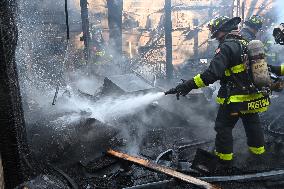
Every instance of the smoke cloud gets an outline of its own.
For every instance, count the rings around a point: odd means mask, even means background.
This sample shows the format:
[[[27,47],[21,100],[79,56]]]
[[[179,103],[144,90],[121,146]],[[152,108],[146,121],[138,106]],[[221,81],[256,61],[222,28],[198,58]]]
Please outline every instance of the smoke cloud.
[[[283,13],[284,1],[282,0],[276,0],[275,4],[274,2],[274,6],[276,9],[278,18],[278,22],[283,23],[284,21],[284,11]]]
[[[152,103],[161,99],[165,95],[161,93],[134,94],[119,96],[100,96],[96,98],[103,84],[103,80],[106,76],[130,73],[134,66],[133,62],[129,62],[108,45],[104,43],[104,48],[109,55],[111,60],[105,64],[93,66],[93,61],[88,65],[84,65],[79,68],[68,70],[67,67],[73,65],[75,58],[83,61],[83,57],[76,57],[70,47],[70,52],[66,52],[66,42],[64,29],[58,29],[55,23],[60,23],[63,27],[65,24],[65,18],[63,13],[64,7],[63,2],[47,1],[41,4],[39,0],[35,1],[30,1],[20,0],[18,21],[19,35],[17,54],[17,62],[20,76],[21,88],[21,92],[23,96],[26,121],[28,127],[35,123],[37,127],[43,130],[55,129],[59,133],[63,133],[82,119],[87,118],[93,118],[109,125],[115,125],[117,120],[126,118],[124,127],[119,127],[123,138],[127,139],[127,148],[130,153],[135,154],[139,152],[139,147],[147,130],[153,125],[158,126],[171,126],[166,123],[168,114],[164,113],[167,111],[176,116],[178,124],[175,124],[181,127],[187,125],[187,119],[191,123],[198,122],[206,127],[213,122],[208,118],[210,110],[199,112],[195,111],[202,106],[205,101],[197,101],[189,106],[183,101],[176,101],[174,96],[163,98],[164,102],[159,101],[160,111],[166,111],[159,114],[154,114],[145,110]],[[80,21],[80,12],[77,1],[73,0],[69,2],[70,29]],[[47,19],[41,10],[50,11],[55,13],[62,12],[49,20]],[[56,86],[60,86],[57,101],[55,106],[51,105]],[[97,130],[90,130],[88,138],[93,138],[93,133],[97,133]],[[52,21],[53,24],[46,26],[45,21]],[[68,54],[66,65],[63,64],[66,54]],[[146,68],[142,66],[142,69],[145,73]],[[82,93],[88,94],[89,97],[82,95]],[[135,132],[129,127],[135,127]],[[185,122],[178,122],[181,120],[186,120]]]

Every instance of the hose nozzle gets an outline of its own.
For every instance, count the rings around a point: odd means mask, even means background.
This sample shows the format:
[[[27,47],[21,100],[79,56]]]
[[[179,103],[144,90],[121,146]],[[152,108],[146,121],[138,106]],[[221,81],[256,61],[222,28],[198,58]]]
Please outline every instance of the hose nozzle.
[[[176,94],[177,92],[178,91],[174,88],[173,88],[169,90],[165,92],[164,91],[165,95],[172,94]]]

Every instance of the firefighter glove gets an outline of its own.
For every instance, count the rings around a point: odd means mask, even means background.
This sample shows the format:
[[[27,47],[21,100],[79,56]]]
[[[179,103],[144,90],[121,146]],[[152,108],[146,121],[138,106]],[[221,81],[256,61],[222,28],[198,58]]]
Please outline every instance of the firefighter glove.
[[[177,85],[176,88],[175,88],[178,94],[184,96],[188,94],[192,89],[192,88],[187,85],[187,82],[184,82],[184,83]]]
[[[194,81],[192,80],[187,80],[189,81],[183,80],[182,79],[182,83],[181,83],[174,88],[170,89],[170,90],[165,92],[165,95],[172,94],[176,94],[178,101],[180,95],[184,96],[188,94],[193,88],[194,90]]]

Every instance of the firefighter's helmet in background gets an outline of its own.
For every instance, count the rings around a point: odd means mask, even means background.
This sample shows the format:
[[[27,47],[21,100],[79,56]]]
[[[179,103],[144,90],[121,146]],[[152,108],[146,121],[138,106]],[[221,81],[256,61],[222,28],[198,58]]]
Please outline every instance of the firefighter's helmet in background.
[[[259,30],[262,28],[263,22],[263,18],[261,16],[257,15],[254,15],[252,16],[247,20],[244,22],[246,26],[248,26],[258,31]]]
[[[281,23],[280,25],[274,28],[273,33],[274,38],[276,43],[282,45],[284,45],[284,23]]]
[[[225,16],[221,16],[213,19],[209,22],[208,27],[211,33],[211,39],[216,38],[218,32],[231,32],[233,30],[238,29],[238,25],[241,21],[241,18],[239,17],[235,17],[231,19],[229,17]]]

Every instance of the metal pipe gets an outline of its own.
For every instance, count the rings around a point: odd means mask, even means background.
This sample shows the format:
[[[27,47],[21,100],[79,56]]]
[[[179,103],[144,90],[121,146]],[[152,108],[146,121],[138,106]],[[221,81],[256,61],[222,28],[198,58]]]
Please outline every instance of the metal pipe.
[[[204,180],[208,182],[220,182],[239,181],[245,181],[243,182],[251,181],[266,180],[277,177],[283,177],[284,175],[284,170],[272,170],[270,171],[257,173],[251,174],[238,175],[228,176],[221,176],[201,177],[196,177],[203,180]],[[148,183],[146,184],[129,187],[123,189],[144,189],[152,187],[158,188],[166,185],[167,186],[171,184],[173,184],[177,181],[174,179],[168,179],[170,180],[165,180],[157,182]]]
[[[130,187],[124,188],[122,189],[150,189],[148,188],[155,189],[168,188],[169,186],[169,184],[173,184],[175,182],[174,179],[169,179],[171,180],[166,180],[162,181],[154,182],[138,185]]]
[[[284,176],[284,170],[273,170],[266,172],[262,172],[251,174],[238,175],[230,176],[222,176],[204,177],[200,177],[198,178],[209,182],[219,182],[236,181],[252,181],[268,179],[277,176],[281,177]]]

